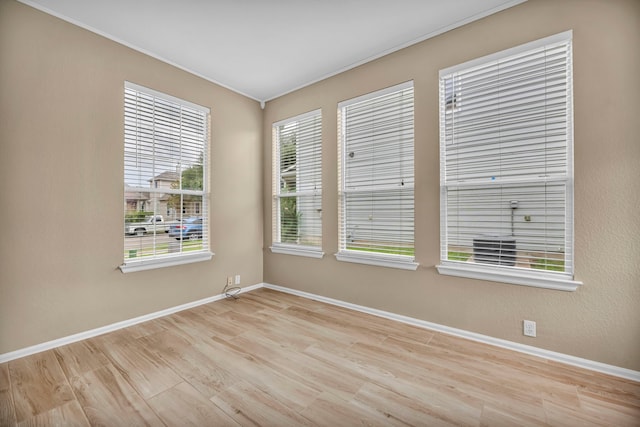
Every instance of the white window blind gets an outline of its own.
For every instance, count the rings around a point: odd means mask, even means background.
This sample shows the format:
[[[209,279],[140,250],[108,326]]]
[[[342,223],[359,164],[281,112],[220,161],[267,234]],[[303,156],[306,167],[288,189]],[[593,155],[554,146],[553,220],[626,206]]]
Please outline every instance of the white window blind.
[[[413,81],[340,103],[339,108],[339,192],[340,200],[339,217],[340,223],[338,260],[342,260],[409,269],[417,268],[414,258],[414,100]]]
[[[120,268],[126,272],[212,258],[209,249],[207,172],[208,168],[209,128],[209,109],[127,82],[124,89],[124,197],[125,220],[124,227],[124,263]]]
[[[501,276],[486,277],[520,284],[545,283],[562,288],[562,283],[573,280],[573,168],[571,32],[567,32],[457,66],[440,72],[441,254],[441,272],[448,274],[465,270],[472,271],[496,272]]]
[[[273,244],[271,248],[273,252],[321,257],[322,235],[322,171],[321,167],[322,143],[322,121],[320,109],[276,123],[273,126],[273,194],[274,198],[273,209]]]

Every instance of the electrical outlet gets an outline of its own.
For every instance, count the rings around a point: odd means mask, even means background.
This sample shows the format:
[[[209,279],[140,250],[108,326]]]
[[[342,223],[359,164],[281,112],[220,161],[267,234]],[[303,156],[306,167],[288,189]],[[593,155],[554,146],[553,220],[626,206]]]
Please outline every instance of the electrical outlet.
[[[232,286],[233,284],[233,278],[232,276],[228,276],[227,279],[227,283],[226,281],[227,286]]]
[[[532,337],[536,337],[536,321],[524,320],[523,323],[523,334],[526,336]]]
[[[241,279],[240,275],[235,275],[235,285],[240,285],[241,281]]]

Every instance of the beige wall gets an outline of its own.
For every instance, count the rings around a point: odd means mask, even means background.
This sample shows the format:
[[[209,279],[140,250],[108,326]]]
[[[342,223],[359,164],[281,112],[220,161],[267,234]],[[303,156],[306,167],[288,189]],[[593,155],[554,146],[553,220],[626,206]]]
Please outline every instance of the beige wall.
[[[531,0],[523,4],[364,65],[267,103],[264,119],[264,247],[271,245],[271,123],[314,109],[323,108],[323,248],[326,254],[322,260],[275,254],[264,249],[264,281],[470,331],[640,371],[640,234],[638,210],[640,203],[640,106],[636,98],[640,91],[640,3],[636,0]],[[439,193],[437,77],[439,69],[570,29],[574,30],[575,186],[576,278],[585,285],[573,293],[438,275],[434,266],[439,258]],[[415,85],[416,257],[421,266],[414,272],[337,262],[333,255],[337,250],[337,185],[336,104],[340,101],[412,79]],[[522,336],[522,319],[537,320],[537,339]]]
[[[14,1],[0,0],[0,319],[0,354],[221,293],[227,275],[240,274],[245,286],[262,282],[262,111],[258,103],[109,40]],[[211,248],[216,255],[212,261],[123,275],[116,267],[123,262],[123,85],[126,80],[209,107],[212,111]]]

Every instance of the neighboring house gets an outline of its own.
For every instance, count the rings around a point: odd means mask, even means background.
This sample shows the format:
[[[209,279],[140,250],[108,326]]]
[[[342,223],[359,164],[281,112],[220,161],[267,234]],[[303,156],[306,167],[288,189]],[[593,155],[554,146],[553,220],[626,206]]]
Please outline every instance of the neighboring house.
[[[129,212],[144,211],[150,206],[149,202],[150,198],[149,196],[149,192],[138,191],[138,189],[127,185],[125,185],[125,212]]]
[[[150,208],[154,209],[155,206],[155,212],[164,215],[167,219],[171,220],[179,218],[180,211],[177,209],[179,202],[172,201],[172,195],[165,193],[151,193],[151,203]],[[176,184],[179,180],[179,174],[172,171],[166,171],[149,180],[151,188],[158,189],[170,189],[175,188]]]
[[[197,216],[202,215],[202,202],[201,198],[196,198],[196,200],[186,199],[182,201],[182,208],[180,209],[180,201],[178,197],[168,193],[139,191],[139,188],[125,185],[125,198],[126,202],[125,211],[129,213],[134,212],[154,212],[163,216],[169,220],[179,219],[181,215],[185,217]],[[165,171],[149,180],[149,184],[150,188],[159,189],[174,189],[179,180],[179,173],[171,171]]]

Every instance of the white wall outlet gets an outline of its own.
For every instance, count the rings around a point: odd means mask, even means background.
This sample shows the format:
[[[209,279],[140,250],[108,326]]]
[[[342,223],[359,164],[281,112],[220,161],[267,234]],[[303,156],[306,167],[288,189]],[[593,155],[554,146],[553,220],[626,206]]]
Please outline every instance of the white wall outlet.
[[[241,279],[240,275],[235,275],[235,285],[240,285],[241,281]]]
[[[536,337],[536,321],[524,320],[523,323],[523,334],[526,336],[532,337]]]
[[[227,283],[226,281],[227,286],[232,286],[233,284],[233,278],[232,276],[228,276],[227,279]]]

